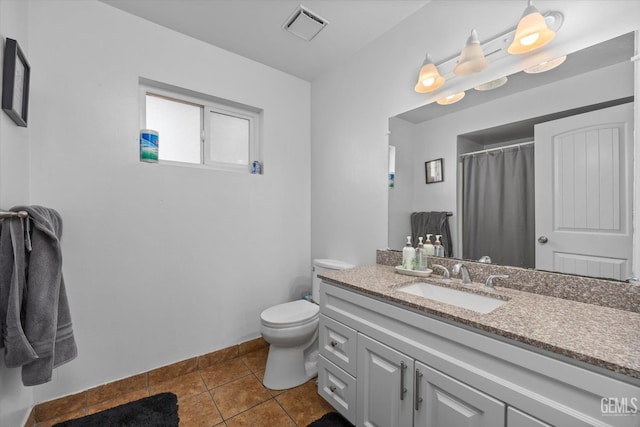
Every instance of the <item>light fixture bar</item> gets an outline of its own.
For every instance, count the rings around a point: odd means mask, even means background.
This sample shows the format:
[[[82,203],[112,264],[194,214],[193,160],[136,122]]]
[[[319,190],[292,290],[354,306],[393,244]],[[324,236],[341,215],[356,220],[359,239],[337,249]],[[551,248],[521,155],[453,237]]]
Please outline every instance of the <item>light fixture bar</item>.
[[[485,54],[486,59],[490,62],[494,62],[509,55],[507,50],[513,39],[516,32],[516,28],[514,28],[493,39],[480,44]],[[459,54],[456,55],[436,65],[441,75],[449,82],[457,77],[453,71],[458,61]],[[543,14],[548,27],[557,32],[562,25],[564,18],[562,12],[550,11]]]

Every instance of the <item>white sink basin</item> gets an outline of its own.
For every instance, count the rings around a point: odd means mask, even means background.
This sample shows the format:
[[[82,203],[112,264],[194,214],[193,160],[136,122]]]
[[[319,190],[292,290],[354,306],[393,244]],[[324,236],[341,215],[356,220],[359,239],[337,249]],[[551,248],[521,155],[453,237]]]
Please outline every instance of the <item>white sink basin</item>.
[[[507,301],[495,298],[431,284],[422,282],[416,282],[397,289],[400,291],[419,296],[481,313],[489,313],[507,302]]]

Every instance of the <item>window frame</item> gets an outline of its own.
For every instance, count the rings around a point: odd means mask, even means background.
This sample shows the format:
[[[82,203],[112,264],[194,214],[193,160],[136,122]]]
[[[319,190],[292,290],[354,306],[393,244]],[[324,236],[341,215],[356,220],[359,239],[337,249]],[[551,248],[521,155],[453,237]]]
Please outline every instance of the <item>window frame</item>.
[[[159,159],[158,163],[163,164],[196,167],[250,174],[253,161],[258,161],[262,163],[260,134],[262,110],[233,102],[160,83],[154,84],[141,78],[139,84],[139,113],[140,129],[146,129],[146,99],[147,95],[157,96],[171,101],[184,103],[200,107],[200,163],[195,163],[163,159]],[[209,121],[206,114],[210,112],[218,113],[238,118],[248,120],[249,124],[248,156],[248,165],[241,165],[217,161],[209,158],[211,143],[210,137],[211,133]]]
[[[257,114],[224,105],[211,103],[203,107],[203,123],[204,139],[202,149],[203,164],[219,169],[243,171],[247,169],[250,173],[252,161],[259,160],[257,142],[257,129],[259,118]],[[208,137],[212,135],[210,127],[210,122],[206,114],[211,112],[242,119],[248,120],[249,131],[248,152],[248,162],[247,166],[217,161],[210,159],[209,156],[212,140]]]

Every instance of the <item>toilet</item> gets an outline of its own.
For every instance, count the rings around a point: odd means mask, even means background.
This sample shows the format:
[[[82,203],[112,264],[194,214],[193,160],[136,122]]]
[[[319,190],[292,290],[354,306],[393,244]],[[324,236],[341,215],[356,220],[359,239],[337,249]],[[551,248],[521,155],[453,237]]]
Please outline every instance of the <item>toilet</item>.
[[[313,263],[312,286],[311,301],[299,300],[276,305],[264,310],[261,314],[261,325],[260,330],[263,337],[270,345],[263,384],[270,389],[281,390],[297,386],[317,375],[319,307],[319,290],[320,280],[317,275],[328,271],[341,270],[353,267],[353,265],[341,261],[326,259],[316,259]]]

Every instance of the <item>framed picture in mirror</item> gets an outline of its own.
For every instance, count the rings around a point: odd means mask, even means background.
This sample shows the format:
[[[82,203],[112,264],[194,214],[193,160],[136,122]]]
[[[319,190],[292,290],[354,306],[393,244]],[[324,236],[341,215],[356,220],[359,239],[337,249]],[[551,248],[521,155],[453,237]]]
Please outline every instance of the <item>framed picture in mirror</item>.
[[[444,181],[443,166],[443,158],[437,159],[425,162],[425,166],[426,184],[436,183]]]
[[[16,40],[7,37],[5,45],[3,72],[2,97],[2,108],[18,126],[27,127],[27,121],[29,94],[30,66],[25,57]]]

